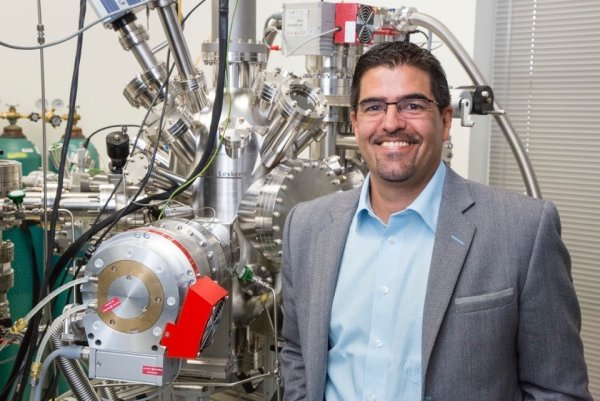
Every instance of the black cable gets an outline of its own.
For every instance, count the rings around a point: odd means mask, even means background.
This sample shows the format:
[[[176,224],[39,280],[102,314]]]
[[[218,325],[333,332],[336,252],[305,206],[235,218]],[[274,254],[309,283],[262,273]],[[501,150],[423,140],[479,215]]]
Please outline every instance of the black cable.
[[[427,42],[429,39],[429,35],[425,32],[421,30],[417,29],[416,30],[410,31],[407,34],[406,41],[409,42],[410,40],[410,35],[417,34],[417,33],[420,34],[424,35]]]
[[[13,386],[14,383],[18,377],[23,372],[24,366],[25,365],[21,365],[17,372],[17,374],[13,377],[11,371],[11,375],[7,381],[3,389],[2,390],[2,395],[1,393],[2,398],[0,398],[2,400],[9,399],[3,397],[8,397],[8,394]],[[19,348],[19,352],[15,358],[15,361],[19,354],[20,352],[23,347],[23,340],[21,340],[21,344]],[[14,366],[13,364],[13,370],[16,365],[16,362]],[[7,395],[4,395],[5,390],[7,393]]]
[[[76,50],[69,100],[70,107],[67,120],[67,125],[65,130],[63,146],[61,150],[61,158],[58,170],[58,182],[50,220],[50,228],[48,232],[48,243],[46,259],[46,266],[51,266],[55,241],[55,234],[59,211],[63,185],[66,162],[68,157],[69,144],[72,134],[72,130],[74,123],[75,106],[77,99],[79,76],[79,71],[82,53],[83,35],[78,35]],[[82,29],[84,23],[87,1],[81,0],[80,7],[79,28]],[[42,291],[44,291],[44,285],[42,285]],[[40,294],[41,297],[46,294]]]
[[[185,23],[187,20],[192,14],[194,12],[207,0],[202,0],[191,9],[182,20],[181,23],[182,29],[184,29]]]
[[[38,224],[27,220],[23,220],[20,226],[20,230],[23,232],[24,236],[27,240],[27,245],[31,251],[32,263],[33,286],[32,293],[32,305],[35,306],[35,294],[39,293],[40,289],[41,280],[40,275],[40,270],[39,266],[37,262],[37,257],[35,251],[33,235],[31,231],[31,226]]]

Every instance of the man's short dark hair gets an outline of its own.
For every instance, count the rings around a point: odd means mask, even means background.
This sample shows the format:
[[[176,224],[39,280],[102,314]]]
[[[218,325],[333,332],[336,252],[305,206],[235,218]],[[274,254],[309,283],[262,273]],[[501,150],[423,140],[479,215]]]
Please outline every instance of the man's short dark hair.
[[[450,97],[449,88],[446,75],[439,61],[430,51],[426,50],[411,42],[386,42],[381,44],[374,46],[360,57],[355,67],[352,81],[351,94],[351,105],[354,107],[358,104],[360,91],[360,83],[363,76],[370,69],[381,66],[392,68],[397,66],[406,65],[414,67],[428,73],[431,83],[431,91],[435,101],[439,104],[440,111],[450,105]]]

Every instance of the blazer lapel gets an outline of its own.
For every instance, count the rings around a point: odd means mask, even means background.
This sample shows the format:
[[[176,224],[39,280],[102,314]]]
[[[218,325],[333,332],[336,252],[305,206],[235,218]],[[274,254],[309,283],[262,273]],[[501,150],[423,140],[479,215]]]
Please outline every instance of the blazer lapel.
[[[467,182],[448,168],[444,187],[430,269],[424,308],[422,354],[422,379],[425,384],[425,377],[431,354],[444,317],[453,293],[455,285],[462,268],[474,235],[476,228],[462,213],[474,204],[468,188]]]
[[[311,338],[307,360],[306,372],[308,383],[315,383],[314,391],[324,391],[326,378],[329,328],[331,310],[339,269],[343,254],[348,231],[356,209],[361,188],[357,190],[349,191],[343,194],[335,211],[332,210],[330,221],[322,222],[323,229],[318,235],[314,250],[314,264],[311,268],[314,276],[308,300],[311,304],[308,332]],[[315,399],[319,400],[323,398],[323,394],[315,394]]]

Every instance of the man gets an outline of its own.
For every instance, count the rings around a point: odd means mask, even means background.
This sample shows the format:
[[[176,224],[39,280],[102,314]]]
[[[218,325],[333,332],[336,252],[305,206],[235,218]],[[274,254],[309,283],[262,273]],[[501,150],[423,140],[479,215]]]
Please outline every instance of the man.
[[[443,140],[448,139],[452,116],[446,75],[436,58],[414,44],[397,42],[377,45],[362,56],[356,65],[351,94],[351,118],[360,152],[370,172],[362,188],[300,204],[290,212],[285,228],[283,258],[284,336],[287,341],[281,355],[285,400],[434,400],[438,401],[591,400],[580,335],[580,312],[570,274],[570,257],[560,237],[560,223],[556,209],[551,202],[500,192],[461,178],[441,161]]]

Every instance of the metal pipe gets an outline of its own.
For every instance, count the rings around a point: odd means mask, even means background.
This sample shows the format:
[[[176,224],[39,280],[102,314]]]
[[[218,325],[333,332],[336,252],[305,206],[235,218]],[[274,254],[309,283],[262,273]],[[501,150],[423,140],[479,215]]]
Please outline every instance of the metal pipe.
[[[61,356],[57,356],[57,363],[67,382],[77,400],[86,401],[100,401],[100,399],[94,390],[87,376],[77,360],[68,358]],[[63,347],[61,339],[61,334],[66,322],[66,320],[62,327],[58,327],[51,335],[51,344],[54,349],[57,350]]]
[[[228,18],[228,24],[230,28],[229,37],[231,43],[236,43],[254,41],[256,37],[256,0],[228,0],[229,15]],[[219,0],[213,0],[211,5],[212,17],[212,21],[218,21],[219,5]],[[213,23],[211,32],[212,34],[212,41],[216,42],[219,37],[218,24]]]
[[[46,102],[45,79],[44,49],[40,47],[40,73],[41,79],[40,83],[41,87],[41,95],[42,103],[41,108],[42,116],[46,115]],[[38,18],[38,23],[37,27],[38,33],[38,43],[42,46],[45,42],[44,32],[44,27],[42,19],[42,15],[41,0],[37,0]],[[48,250],[48,238],[46,225],[44,225],[43,246],[42,271],[45,272],[48,270],[47,258]],[[48,163],[46,157],[42,157],[43,187],[44,198],[47,199],[47,185]],[[44,152],[48,149],[47,140],[47,128],[46,119],[42,117],[42,147]],[[44,209],[44,221],[48,221],[47,209]]]
[[[175,2],[171,0],[157,0],[155,5],[162,25],[168,41],[170,49],[174,56],[174,60],[179,74],[179,85],[187,107],[189,107],[192,115],[199,113],[208,103],[205,91],[205,82],[203,74],[197,70],[194,64],[193,59],[189,51],[177,13],[175,9]],[[192,128],[196,128],[195,134],[199,135],[199,130],[197,126]]]
[[[406,16],[399,17],[397,21],[401,26],[405,26],[405,21],[411,24],[420,26],[430,30],[439,37],[449,48],[461,64],[472,80],[475,85],[488,85],[483,76],[473,61],[457,39],[440,21],[428,15],[416,12],[412,9],[409,9]],[[542,198],[537,179],[528,156],[516,132],[506,114],[495,114],[494,117],[504,134],[509,144],[517,162],[529,196],[536,198]],[[494,110],[502,110],[501,105],[494,99]]]
[[[263,43],[268,46],[272,45],[277,35],[278,30],[281,29],[282,23],[282,14],[280,11],[269,16],[265,21],[263,29]]]
[[[357,144],[354,136],[346,135],[338,135],[336,138],[336,147],[343,149],[358,150],[358,146]]]
[[[75,240],[76,236],[75,235],[75,220],[74,215],[70,210],[61,208],[59,211],[60,213],[64,213],[68,215],[70,217],[71,223],[71,240]],[[77,263],[75,259],[75,257],[72,262],[73,273],[74,271],[75,273]],[[74,292],[73,300],[75,303],[75,290]]]
[[[182,81],[192,78],[197,75],[192,58],[186,43],[181,26],[177,17],[177,13],[174,7],[174,2],[170,1],[158,1],[157,8],[158,15],[166,35],[169,46],[174,56],[174,60],[180,77]]]
[[[147,43],[148,35],[143,26],[134,24],[136,19],[135,15],[131,14],[132,16],[122,20],[123,21],[116,21],[113,25],[120,35],[120,39],[119,40],[123,48],[127,51],[131,51],[134,55],[139,64],[145,72],[154,68],[159,64],[154,54]]]

